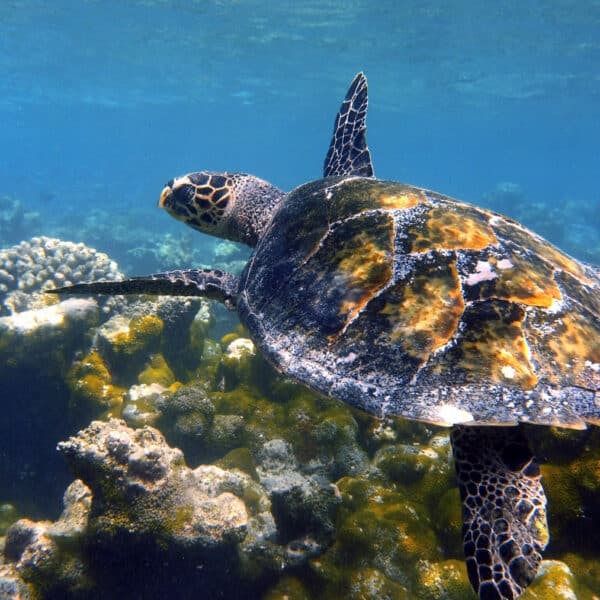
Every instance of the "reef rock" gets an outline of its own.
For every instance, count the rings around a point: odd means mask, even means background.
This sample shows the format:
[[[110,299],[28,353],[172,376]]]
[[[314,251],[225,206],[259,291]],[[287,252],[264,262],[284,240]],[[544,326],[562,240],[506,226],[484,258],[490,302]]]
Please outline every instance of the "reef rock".
[[[322,474],[307,475],[302,473],[289,443],[281,439],[275,439],[265,443],[258,454],[257,471],[261,484],[268,490],[273,504],[273,511],[282,540],[288,541],[287,553],[291,561],[297,563],[321,552],[325,541],[330,541],[334,528],[334,521],[337,510],[341,502],[341,496],[336,485],[327,480]]]
[[[22,519],[13,524],[7,531],[4,553],[8,578],[12,587],[17,590],[25,590],[28,594],[24,598],[37,598],[51,591],[58,594],[67,590],[83,594],[89,589],[92,580],[87,572],[87,568],[79,554],[71,551],[72,546],[81,539],[86,531],[91,504],[91,492],[80,480],[76,480],[68,487],[63,499],[64,509],[59,519],[54,523],[48,521],[34,522],[28,519]],[[22,597],[16,594],[15,600]]]
[[[106,423],[95,421],[76,436],[58,445],[58,449],[66,458],[75,474],[83,478],[92,490],[94,501],[93,528],[102,536],[114,537],[120,534],[159,536],[170,543],[207,546],[238,542],[244,538],[249,517],[243,501],[228,489],[236,488],[223,471],[213,466],[208,472],[204,466],[192,471],[185,465],[181,451],[166,444],[162,434],[149,426],[133,431],[120,420],[113,419]],[[239,476],[238,488],[242,489],[243,485]]]
[[[4,551],[5,564],[0,576],[0,585],[14,587],[30,585],[41,597],[88,598],[121,597],[125,590],[134,597],[191,597],[192,590],[206,587],[208,597],[222,597],[215,590],[234,586],[238,591],[264,585],[260,582],[264,575],[283,568],[283,551],[275,542],[277,533],[269,499],[259,484],[240,471],[229,471],[213,465],[202,465],[192,470],[185,465],[181,451],[168,446],[160,432],[148,426],[134,431],[121,420],[113,419],[108,422],[96,422],[57,447],[79,479],[70,485],[64,497],[64,510],[57,522],[19,520],[8,529]],[[170,587],[175,580],[182,581],[175,591]]]
[[[22,366],[33,365],[45,371],[60,371],[65,359],[83,342],[85,334],[98,322],[98,305],[93,299],[72,298],[61,303],[34,310],[29,310],[0,318],[0,377],[8,374],[3,372],[8,369],[12,371]]]
[[[35,600],[34,593],[30,586],[24,582],[14,566],[9,564],[2,564],[0,561],[0,599],[5,600]]]

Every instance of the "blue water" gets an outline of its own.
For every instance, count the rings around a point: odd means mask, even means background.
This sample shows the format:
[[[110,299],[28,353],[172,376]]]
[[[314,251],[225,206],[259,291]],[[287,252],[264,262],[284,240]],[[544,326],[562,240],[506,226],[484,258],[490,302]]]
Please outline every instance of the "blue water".
[[[121,1],[4,0],[0,5],[0,195],[11,195],[42,215],[39,234],[61,219],[74,222],[93,207],[105,208],[117,220],[128,211],[148,216],[148,222],[139,224],[154,233],[182,230],[154,208],[162,185],[172,176],[199,169],[238,170],[255,173],[287,189],[320,175],[336,109],[353,74],[364,69],[370,84],[369,142],[378,176],[412,183],[477,203],[500,182],[517,183],[523,191],[523,201],[557,207],[570,203],[600,213],[599,177],[600,153],[600,2],[488,2],[475,1],[437,2],[297,1]],[[555,241],[577,254],[577,228]],[[589,231],[584,246],[600,246],[600,225]],[[577,209],[559,220],[577,220]],[[541,232],[553,239],[553,229]],[[528,221],[526,212],[514,215]]]

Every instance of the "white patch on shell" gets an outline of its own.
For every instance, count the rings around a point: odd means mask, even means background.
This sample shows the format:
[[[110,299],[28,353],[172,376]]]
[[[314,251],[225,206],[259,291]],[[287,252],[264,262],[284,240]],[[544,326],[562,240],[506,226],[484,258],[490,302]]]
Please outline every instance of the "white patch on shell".
[[[585,367],[586,367],[590,369],[596,373],[600,373],[600,364],[598,363],[592,363],[591,361],[587,360],[585,362]]]
[[[444,424],[451,425],[473,421],[474,419],[473,415],[469,412],[450,404],[443,404],[438,407],[437,415]]]
[[[354,352],[350,352],[349,354],[337,360],[339,361],[336,362],[343,364],[348,364],[354,362],[355,359],[356,361],[357,356]]]
[[[564,301],[561,299],[553,299],[552,304],[546,309],[548,313],[552,314],[556,314],[560,312],[561,312],[564,307]]]
[[[486,281],[492,280],[497,278],[497,274],[493,271],[492,266],[488,261],[478,261],[475,268],[476,272],[469,275],[466,280],[465,283],[470,286],[475,285],[481,282]]]
[[[500,259],[496,264],[497,268],[504,270],[509,269],[514,267],[513,263],[508,259]]]
[[[514,368],[512,366],[506,365],[501,368],[501,371],[504,377],[508,379],[514,379],[516,372]]]

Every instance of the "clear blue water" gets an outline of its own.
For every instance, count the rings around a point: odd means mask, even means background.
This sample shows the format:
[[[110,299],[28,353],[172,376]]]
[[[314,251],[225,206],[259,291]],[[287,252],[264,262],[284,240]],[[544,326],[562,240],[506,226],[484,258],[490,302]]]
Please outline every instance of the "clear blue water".
[[[93,207],[106,208],[117,220],[129,211],[148,215],[150,230],[181,232],[181,227],[154,209],[162,184],[174,175],[200,169],[237,170],[255,173],[286,189],[320,176],[336,109],[353,74],[364,69],[370,84],[369,140],[377,176],[413,183],[479,204],[500,181],[519,184],[525,203],[542,203],[552,210],[570,204],[572,213],[559,213],[560,226],[578,218],[578,206],[600,215],[600,1],[506,2],[457,1],[444,6],[438,2],[298,1],[128,1],[4,0],[0,5],[0,195],[11,195],[42,215],[41,234],[45,223],[79,218]],[[583,258],[590,258],[590,249],[600,246],[600,224],[591,227],[588,217],[584,240],[578,228],[557,234],[546,224],[541,233]],[[536,229],[536,217],[521,206],[517,216]]]

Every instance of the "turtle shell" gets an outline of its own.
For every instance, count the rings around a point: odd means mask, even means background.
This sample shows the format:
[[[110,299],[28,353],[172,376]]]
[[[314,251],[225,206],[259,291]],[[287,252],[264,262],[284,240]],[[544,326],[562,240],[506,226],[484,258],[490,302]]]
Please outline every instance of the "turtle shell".
[[[297,188],[283,201],[243,273],[240,314],[262,351],[279,370],[321,392],[378,415],[393,414],[443,425],[466,422],[508,425],[523,421],[578,428],[600,423],[600,280],[597,269],[578,262],[520,224],[504,216],[419,188],[392,182],[356,177],[323,179]]]

